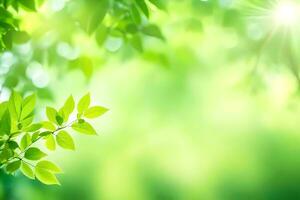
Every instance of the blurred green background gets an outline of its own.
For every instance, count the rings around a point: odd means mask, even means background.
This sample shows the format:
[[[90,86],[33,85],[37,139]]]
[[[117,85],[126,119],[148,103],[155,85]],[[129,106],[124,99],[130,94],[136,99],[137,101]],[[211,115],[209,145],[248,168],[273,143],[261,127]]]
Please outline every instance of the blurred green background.
[[[155,10],[150,18],[160,26],[167,41],[147,37],[144,42],[144,51],[140,53],[113,37],[109,38],[104,47],[99,47],[87,36],[79,32],[73,38],[74,49],[63,42],[56,42],[53,48],[64,58],[76,53],[76,47],[86,55],[93,57],[95,65],[92,77],[88,81],[85,74],[75,70],[70,70],[61,75],[57,75],[56,71],[63,70],[64,63],[60,64],[60,60],[48,64],[31,63],[32,70],[40,72],[33,79],[38,86],[50,88],[55,94],[51,100],[40,100],[41,107],[49,104],[60,105],[69,94],[79,97],[87,91],[91,92],[95,102],[107,107],[111,110],[94,124],[100,134],[95,138],[75,136],[76,152],[60,151],[50,156],[63,168],[65,173],[59,176],[62,186],[46,186],[18,175],[17,178],[2,174],[0,189],[1,199],[20,200],[152,200],[292,200],[300,199],[300,126],[299,119],[300,109],[297,76],[286,64],[285,46],[288,42],[296,56],[290,57],[299,62],[297,33],[299,24],[294,24],[290,27],[282,27],[269,22],[270,14],[279,1],[223,0],[206,1],[196,0],[168,1],[168,11]],[[69,29],[63,21],[66,17],[63,8],[69,1],[49,0],[40,14],[24,13],[23,27],[44,42],[23,45],[17,48],[29,49],[23,55],[30,63],[30,49],[41,43],[50,42],[47,36],[49,30],[63,33],[68,37]],[[271,38],[268,33],[275,28]],[[44,49],[51,49],[46,43]]]

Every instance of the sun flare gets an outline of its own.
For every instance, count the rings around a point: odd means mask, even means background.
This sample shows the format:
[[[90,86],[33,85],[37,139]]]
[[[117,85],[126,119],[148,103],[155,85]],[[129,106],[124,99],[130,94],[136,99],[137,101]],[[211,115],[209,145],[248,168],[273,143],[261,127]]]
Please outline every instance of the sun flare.
[[[289,26],[296,24],[299,18],[299,10],[300,12],[299,6],[295,2],[289,1],[280,1],[277,6],[276,5],[273,14],[273,18],[276,24],[280,25]]]

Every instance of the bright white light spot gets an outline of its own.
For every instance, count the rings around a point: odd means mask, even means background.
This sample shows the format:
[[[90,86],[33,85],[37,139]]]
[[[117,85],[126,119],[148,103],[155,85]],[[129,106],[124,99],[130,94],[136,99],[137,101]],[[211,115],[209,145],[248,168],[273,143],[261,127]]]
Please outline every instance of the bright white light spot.
[[[279,2],[279,3],[275,9],[273,16],[276,23],[281,25],[290,26],[295,24],[298,20],[299,14],[298,15],[299,10],[299,6],[294,3],[290,1],[281,1],[283,2]]]
[[[8,100],[11,93],[9,89],[7,88],[2,88],[1,91],[0,96],[0,100],[1,102],[4,101]]]
[[[110,37],[106,40],[105,45],[105,47],[108,51],[113,52],[114,52],[118,51],[121,47],[123,43],[123,40],[121,38],[117,37]]]
[[[32,80],[33,84],[39,88],[43,88],[47,86],[49,82],[49,78],[48,74],[41,64],[37,62],[33,62],[29,64],[26,70],[26,75]]]
[[[57,45],[57,49],[56,50],[59,55],[67,59],[72,60],[73,60],[79,57],[80,51],[80,49],[76,47],[73,47],[67,43],[63,42],[62,42]]]
[[[14,57],[14,55],[10,52],[5,52],[1,55],[0,60],[0,66],[6,68],[10,68],[15,62],[16,64],[17,59],[16,61],[16,57]]]

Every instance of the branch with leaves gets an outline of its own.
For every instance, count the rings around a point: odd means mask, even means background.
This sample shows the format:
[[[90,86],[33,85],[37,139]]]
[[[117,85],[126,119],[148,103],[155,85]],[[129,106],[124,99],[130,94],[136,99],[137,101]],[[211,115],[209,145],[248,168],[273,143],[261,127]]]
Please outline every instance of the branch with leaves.
[[[51,107],[46,108],[47,121],[33,122],[35,114],[34,113],[36,98],[34,94],[23,98],[18,92],[13,92],[8,101],[0,103],[0,166],[9,174],[14,174],[19,170],[26,176],[31,179],[37,179],[43,183],[48,185],[59,184],[56,174],[61,173],[61,169],[54,163],[43,159],[48,155],[40,147],[39,142],[43,141],[46,148],[51,151],[55,151],[57,145],[64,149],[71,150],[75,149],[74,142],[72,136],[68,133],[68,129],[72,129],[79,133],[87,135],[97,135],[96,131],[93,127],[87,120],[99,117],[109,110],[101,106],[91,106],[89,93],[82,97],[77,104],[77,111],[75,114],[75,101],[71,95],[59,110]]]

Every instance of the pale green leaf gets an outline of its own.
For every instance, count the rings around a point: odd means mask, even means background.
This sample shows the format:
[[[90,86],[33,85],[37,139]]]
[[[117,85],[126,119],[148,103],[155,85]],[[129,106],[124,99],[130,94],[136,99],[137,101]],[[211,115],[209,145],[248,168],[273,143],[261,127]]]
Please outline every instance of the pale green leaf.
[[[95,135],[97,134],[93,127],[87,122],[83,121],[85,122],[77,122],[72,125],[72,128],[76,131],[80,133],[86,134],[89,135]]]
[[[22,102],[22,98],[20,94],[16,92],[13,92],[10,97],[9,102],[9,111],[12,118],[12,119],[19,120],[19,119],[21,112]]]
[[[20,169],[23,174],[27,177],[31,179],[35,179],[34,173],[32,169],[27,163],[23,162],[22,161],[21,167]]]
[[[90,104],[90,95],[88,92],[86,95],[81,98],[77,106],[77,109],[79,113],[81,113],[85,111],[87,108],[88,110],[88,108]]]
[[[27,148],[31,143],[31,137],[27,132],[22,138],[20,144],[21,149],[23,150]]]
[[[42,168],[36,168],[35,171],[35,175],[38,180],[47,185],[60,185],[60,184],[57,178],[56,177],[51,171],[45,170]]]
[[[84,116],[88,118],[95,118],[100,116],[107,112],[108,110],[107,108],[99,106],[94,106],[89,108],[84,112]]]
[[[58,122],[56,120],[57,112],[54,108],[50,107],[47,107],[46,110],[46,114],[49,120],[50,121],[56,123]]]
[[[34,124],[33,124],[28,127],[24,129],[24,131],[31,132],[37,131],[38,130],[42,128],[42,124],[38,123]]]
[[[57,165],[50,161],[43,160],[43,161],[38,162],[36,166],[36,168],[38,168],[49,171],[53,173],[62,173],[62,171]]]
[[[48,136],[45,140],[45,145],[49,150],[54,151],[56,148],[56,143],[53,135],[52,134]]]
[[[33,112],[35,106],[36,100],[36,96],[37,95],[33,94],[27,97],[23,100],[22,104],[21,119],[24,119],[25,118]]]
[[[56,139],[56,140],[59,146],[65,149],[67,149],[74,150],[75,148],[74,142],[71,136],[65,131],[61,131],[57,134]]]
[[[45,121],[40,123],[42,124],[44,129],[51,131],[55,131],[56,129],[55,125],[51,122],[49,121]]]
[[[75,106],[75,104],[74,100],[72,96],[70,96],[66,101],[64,105],[61,109],[62,117],[63,115],[63,120],[64,122],[67,121],[70,115],[73,111]]]

